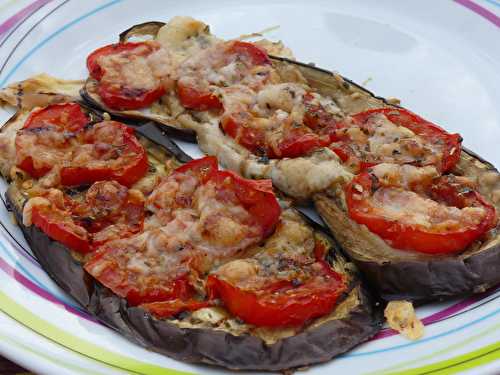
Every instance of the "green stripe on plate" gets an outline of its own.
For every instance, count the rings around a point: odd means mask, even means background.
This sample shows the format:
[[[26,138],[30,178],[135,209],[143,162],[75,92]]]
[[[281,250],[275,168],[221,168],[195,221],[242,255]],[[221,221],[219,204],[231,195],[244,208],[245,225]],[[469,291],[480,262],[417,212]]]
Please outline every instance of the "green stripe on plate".
[[[193,375],[193,373],[170,369],[139,361],[107,350],[68,333],[40,318],[2,292],[0,290],[0,309],[7,314],[30,329],[47,338],[75,352],[104,363],[113,366],[129,371],[146,375]]]
[[[101,372],[99,372],[80,367],[62,360],[56,358],[50,357],[44,353],[29,347],[18,341],[12,338],[2,334],[0,334],[0,338],[3,342],[7,342],[11,346],[16,347],[24,351],[29,352],[36,356],[63,368],[84,374],[93,375],[105,375]],[[15,375],[25,374],[29,374],[27,373],[18,373]]]
[[[366,375],[378,375],[392,373],[398,373],[398,371],[404,373],[404,368],[410,368],[410,369],[405,371],[410,371],[413,364],[414,365],[418,365],[420,363],[431,360],[431,359],[459,349],[464,347],[486,336],[490,336],[495,334],[500,328],[500,324],[496,324],[496,325],[488,327],[488,328],[472,336],[468,336],[466,340],[456,343],[443,349],[439,350],[427,355],[417,357],[409,361],[399,363],[395,365],[376,371],[363,374]]]
[[[75,352],[109,365],[129,371],[146,375],[193,375],[193,374],[177,370],[169,369],[139,361],[107,350],[66,332],[35,315],[0,290],[0,309],[11,317],[37,333]],[[493,362],[500,359],[500,341],[474,351],[432,364],[403,371],[390,372],[394,375],[452,374]]]
[[[392,372],[391,375],[419,375],[430,374],[434,375],[453,374],[490,363],[500,359],[500,342],[497,342],[476,350],[450,359],[413,369],[399,372]]]

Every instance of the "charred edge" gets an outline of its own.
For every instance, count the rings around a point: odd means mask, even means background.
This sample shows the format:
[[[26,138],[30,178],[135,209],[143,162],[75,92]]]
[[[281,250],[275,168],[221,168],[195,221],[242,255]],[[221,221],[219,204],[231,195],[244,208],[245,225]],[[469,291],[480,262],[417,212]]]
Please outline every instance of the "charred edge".
[[[85,86],[80,91],[80,95],[87,105],[100,111],[109,113],[114,118],[132,126],[137,126],[147,121],[154,121],[154,120],[132,115],[126,115],[108,108],[94,99],[88,92]],[[194,131],[187,129],[182,129],[161,123],[159,123],[165,133],[175,138],[191,143],[197,143],[196,133]]]
[[[132,37],[138,35],[147,35],[156,36],[159,29],[165,25],[165,22],[155,21],[147,22],[135,25],[120,33],[119,36],[119,40],[121,43],[126,42]]]
[[[481,156],[474,152],[469,149],[462,146],[462,151],[464,152],[473,158],[477,160],[486,166],[488,170],[494,171],[498,173],[499,173],[498,169],[491,163],[483,158]]]
[[[498,267],[491,266],[500,263],[500,252],[497,246],[464,259],[456,258],[447,258],[439,260],[421,261],[407,261],[382,263],[363,261],[356,262],[359,267],[370,281],[376,285],[381,298],[388,301],[393,300],[406,300],[424,302],[449,299],[458,295],[465,295],[483,292],[499,283],[500,279]]]
[[[292,65],[297,65],[309,69],[313,70],[333,76],[332,70],[331,71],[308,64],[301,62],[295,61],[287,58],[269,55],[271,59],[279,61],[288,63]],[[389,106],[398,108],[402,108],[401,106],[395,105],[388,102],[387,99],[376,95],[375,94],[359,84],[341,75],[342,79],[351,85],[366,93],[372,97],[376,99],[380,100],[385,104]]]
[[[164,320],[158,320],[139,307],[129,307],[124,299],[119,297],[89,276],[78,261],[74,259],[69,250],[58,242],[52,240],[35,226],[25,227],[22,223],[21,213],[18,206],[15,212],[24,235],[43,268],[56,283],[101,322],[137,344],[181,361],[202,363],[243,370],[265,370],[274,371],[299,367],[327,361],[375,335],[380,330],[382,323],[382,310],[362,286],[359,290],[360,304],[350,311],[348,317],[326,322],[320,326],[300,333],[269,346],[256,337],[247,334],[239,336],[217,330],[180,328],[174,324]]]
[[[135,131],[142,136],[155,143],[159,145],[165,149],[169,155],[174,156],[179,161],[183,163],[187,163],[193,159],[181,149],[173,142],[169,138],[163,131],[158,128],[158,125],[153,122],[148,122],[148,123],[135,127]]]

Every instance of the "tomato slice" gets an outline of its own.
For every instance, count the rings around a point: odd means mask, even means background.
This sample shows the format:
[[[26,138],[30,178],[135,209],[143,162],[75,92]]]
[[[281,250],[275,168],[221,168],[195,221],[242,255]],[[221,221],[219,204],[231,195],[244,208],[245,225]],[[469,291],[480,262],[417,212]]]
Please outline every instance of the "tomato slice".
[[[68,186],[83,185],[102,180],[114,180],[125,186],[130,186],[144,176],[148,169],[148,161],[146,152],[135,136],[133,129],[115,121],[106,121],[95,125],[82,136],[82,141],[84,145],[75,152],[72,160],[69,165],[61,167],[61,184]]]
[[[266,52],[259,47],[251,43],[239,41],[230,41],[215,46],[207,51],[203,51],[200,55],[188,60],[181,68],[181,77],[178,82],[177,89],[180,101],[184,107],[198,111],[219,110],[223,108],[223,104],[214,91],[219,87],[225,87],[238,84],[244,84],[252,87],[261,85],[268,77],[268,71],[254,71],[255,67],[264,66],[270,66],[271,62]]]
[[[305,126],[283,122],[280,126],[281,134],[279,140],[275,140],[266,134],[266,130],[260,127],[254,117],[249,114],[236,113],[234,114],[226,114],[223,118],[221,124],[222,128],[227,135],[233,138],[241,145],[256,155],[264,155],[270,158],[277,159],[289,157],[294,158],[307,154],[316,149],[329,143],[313,132]]]
[[[240,41],[234,41],[229,44],[228,52],[236,54],[241,59],[246,57],[250,60],[253,65],[270,65],[271,61],[266,51],[260,47],[252,43]]]
[[[75,103],[68,103],[64,104],[55,104],[32,112],[26,121],[23,127],[18,133],[16,137],[17,165],[32,176],[36,178],[40,178],[49,172],[54,165],[54,150],[58,150],[58,155],[61,159],[66,155],[73,139],[89,122],[90,118],[84,113],[79,105]]]
[[[160,45],[153,42],[128,42],[108,45],[100,48],[91,53],[87,59],[87,67],[92,78],[96,79],[99,83],[97,91],[103,102],[110,108],[120,110],[131,110],[147,107],[164,95],[166,91],[160,79],[148,65],[148,57],[160,49]],[[138,84],[131,74],[140,70],[142,85]],[[149,82],[144,83],[146,75]]]
[[[207,289],[211,298],[221,298],[226,308],[233,314],[250,324],[273,327],[282,326],[296,326],[304,324],[308,320],[321,316],[331,312],[341,294],[347,289],[342,276],[334,271],[325,261],[316,261],[318,262],[300,265],[301,271],[308,273],[303,279],[283,280],[270,280],[266,285],[260,285],[256,288],[250,286],[240,287],[237,282],[225,279],[216,273],[209,276],[207,282]],[[283,259],[280,264],[280,273],[284,272],[287,262]],[[298,266],[291,261],[292,266]]]
[[[231,171],[219,171],[210,179],[216,184],[218,191],[230,190],[238,201],[242,203],[245,208],[250,214],[254,220],[262,228],[263,237],[269,236],[274,230],[281,214],[281,209],[277,201],[272,188],[272,184],[271,180],[260,180],[260,181],[244,179]],[[229,194],[225,194],[226,200]]]
[[[186,300],[176,299],[175,300],[156,302],[142,304],[139,306],[149,311],[153,315],[158,318],[163,318],[161,319],[169,318],[178,314],[185,311],[194,311],[198,310],[202,308],[213,306],[213,301],[201,301],[193,299]]]
[[[71,249],[83,253],[89,253],[91,249],[89,242],[89,237],[87,231],[82,227],[74,223],[71,217],[71,212],[60,209],[53,206],[51,207],[35,206],[32,210],[32,223],[38,227],[51,238],[61,243]]]
[[[353,115],[352,120],[338,124],[335,130],[329,132],[332,143],[330,147],[343,161],[356,165],[360,171],[381,163],[411,164],[418,166],[433,165],[443,173],[450,171],[460,159],[461,145],[461,135],[447,133],[445,130],[405,109],[399,108],[380,108],[370,110]]]
[[[201,111],[214,110],[218,110],[223,108],[222,102],[220,100],[217,95],[209,91],[203,91],[196,88],[188,85],[184,82],[179,82],[177,88],[179,99],[184,107],[195,110]]]
[[[212,175],[218,170],[218,162],[216,157],[212,156],[207,156],[202,158],[193,160],[179,167],[174,171],[177,173],[188,174],[193,175],[203,183],[207,182]]]
[[[100,282],[118,295],[127,299],[129,305],[135,306],[146,303],[190,298],[194,293],[186,274],[173,278],[165,274],[152,272],[137,277],[138,274],[134,268],[126,266],[125,259],[121,256],[125,249],[120,247],[126,243],[120,240],[108,243],[92,254],[91,258],[86,262],[84,267],[87,271]]]
[[[142,42],[129,42],[125,43],[120,43],[107,45],[99,48],[91,53],[87,58],[87,67],[92,78],[97,80],[101,80],[105,72],[99,63],[99,59],[104,56],[115,55],[119,54],[123,52],[132,52],[139,47],[146,47],[148,52],[152,52],[152,49],[150,49],[150,45]]]
[[[75,204],[72,210],[73,220],[88,231],[92,237],[92,247],[96,248],[111,240],[129,237],[134,234],[140,232],[143,228],[145,212],[144,209],[144,198],[138,194],[132,193],[124,186],[115,181],[101,181],[93,184],[86,192],[85,200],[79,204]]]
[[[397,249],[435,254],[443,254],[460,252],[496,225],[497,220],[495,208],[490,204],[476,191],[472,190],[455,176],[451,175],[433,178],[435,179],[412,177],[419,168],[411,166],[391,167],[400,169],[388,180],[377,172],[378,167],[374,167],[374,171],[364,172],[355,177],[346,189],[346,199],[349,216],[358,223],[366,225],[369,230],[383,238],[388,244]],[[401,182],[410,179],[410,183]]]
[[[305,107],[305,111],[303,119],[304,125],[312,129],[316,134],[328,137],[329,143],[335,139],[335,132],[337,129],[339,124],[332,113],[326,110],[324,106],[318,102],[315,102],[315,96],[310,91],[304,95],[303,101]]]
[[[118,110],[133,110],[148,107],[153,103],[161,98],[167,91],[162,87],[158,87],[150,90],[142,89],[125,88],[106,83],[103,83],[98,86],[98,94],[104,103],[110,108]]]

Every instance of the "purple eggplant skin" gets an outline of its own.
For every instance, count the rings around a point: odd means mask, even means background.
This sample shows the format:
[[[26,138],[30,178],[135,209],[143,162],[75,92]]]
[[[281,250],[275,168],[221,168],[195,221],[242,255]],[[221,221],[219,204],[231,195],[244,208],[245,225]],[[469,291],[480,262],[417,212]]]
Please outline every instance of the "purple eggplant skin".
[[[115,120],[124,122],[125,123],[135,125],[147,122],[151,122],[151,119],[137,115],[124,114],[119,111],[115,111],[108,108],[94,99],[87,91],[87,86],[89,81],[88,80],[80,91],[80,95],[84,104],[101,112],[108,112]],[[170,126],[167,124],[161,123],[162,131],[172,137],[181,140],[192,143],[196,143],[196,136],[195,132],[189,129],[182,129],[174,126]]]
[[[181,361],[216,365],[238,370],[258,370],[275,371],[306,366],[327,361],[347,351],[370,338],[380,330],[382,323],[382,315],[380,305],[356,277],[350,293],[358,293],[361,303],[351,310],[347,317],[329,321],[319,326],[304,331],[294,336],[283,339],[272,345],[266,345],[260,338],[247,334],[236,336],[226,332],[199,328],[180,328],[167,320],[159,320],[141,308],[128,306],[126,300],[118,296],[88,275],[81,264],[64,245],[51,239],[36,226],[25,227],[22,223],[22,216],[16,189],[11,187],[7,193],[7,200],[34,254],[43,268],[59,286],[102,323],[139,345]]]
[[[153,37],[157,35],[159,29],[167,24],[159,21],[150,21],[143,23],[134,25],[126,30],[119,34],[119,42],[122,43],[129,41],[129,39],[135,36],[145,36],[145,35]]]

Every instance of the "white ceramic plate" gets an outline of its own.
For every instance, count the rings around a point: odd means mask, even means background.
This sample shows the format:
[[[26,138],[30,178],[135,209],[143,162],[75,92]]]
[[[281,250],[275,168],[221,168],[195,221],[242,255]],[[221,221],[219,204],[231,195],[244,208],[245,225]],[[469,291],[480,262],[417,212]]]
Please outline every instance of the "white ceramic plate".
[[[115,41],[119,32],[134,24],[152,20],[167,20],[176,15],[190,15],[209,23],[216,35],[229,38],[279,25],[267,38],[280,39],[294,51],[298,59],[306,62],[313,61],[319,66],[336,70],[381,95],[401,98],[404,105],[449,130],[462,133],[466,145],[497,165],[500,161],[497,145],[500,134],[500,17],[500,2],[496,0],[458,0],[398,2],[394,1],[309,1],[304,3],[292,0],[212,1],[61,1],[39,0],[30,5],[38,11],[5,33],[6,27],[0,24],[1,65],[0,86],[42,72],[65,78],[80,78],[86,76],[85,57],[95,48]],[[56,287],[32,258],[19,230],[11,224],[3,205],[0,210],[0,310],[0,353],[39,373],[54,374],[119,374],[123,373],[166,374],[181,372],[215,374],[224,372],[217,368],[185,364],[142,349],[97,323]],[[418,308],[418,314],[426,324],[425,338],[410,343],[386,328],[374,339],[351,352],[326,364],[309,368],[307,374],[380,373],[431,374],[467,371],[493,374],[500,372],[500,288],[476,296]],[[0,120],[6,120],[11,113],[0,110]],[[190,147],[189,152],[199,155],[199,150]]]

